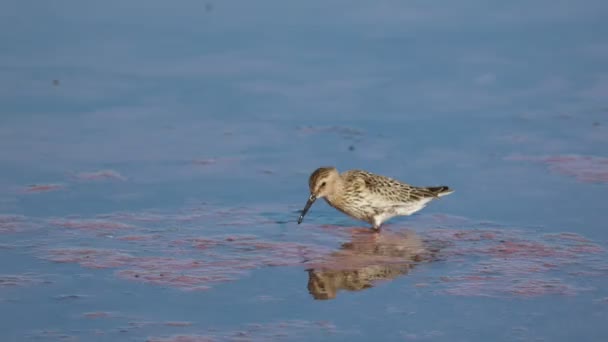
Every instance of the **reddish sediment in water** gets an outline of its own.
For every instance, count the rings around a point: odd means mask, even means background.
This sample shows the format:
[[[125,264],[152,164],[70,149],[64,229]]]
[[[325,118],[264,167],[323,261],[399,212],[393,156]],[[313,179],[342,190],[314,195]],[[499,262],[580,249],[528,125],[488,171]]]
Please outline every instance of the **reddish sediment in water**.
[[[608,183],[608,158],[594,156],[572,155],[558,155],[556,156],[540,157],[518,156],[511,156],[506,159],[510,160],[529,161],[541,163],[547,165],[550,171],[569,176],[574,177],[577,181],[589,183]]]
[[[61,184],[36,184],[34,185],[30,185],[23,189],[23,192],[26,193],[30,194],[37,193],[43,193],[55,191],[60,190],[65,188],[65,186]]]

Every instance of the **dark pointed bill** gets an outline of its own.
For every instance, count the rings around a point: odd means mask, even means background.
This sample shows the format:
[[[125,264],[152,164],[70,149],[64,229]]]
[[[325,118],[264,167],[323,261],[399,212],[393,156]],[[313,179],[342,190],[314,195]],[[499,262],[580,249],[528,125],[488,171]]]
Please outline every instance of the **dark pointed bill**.
[[[307,201],[305,206],[301,213],[301,214],[298,220],[298,224],[300,224],[303,220],[304,217],[312,205],[315,201],[316,200],[316,196],[311,194],[308,200]]]

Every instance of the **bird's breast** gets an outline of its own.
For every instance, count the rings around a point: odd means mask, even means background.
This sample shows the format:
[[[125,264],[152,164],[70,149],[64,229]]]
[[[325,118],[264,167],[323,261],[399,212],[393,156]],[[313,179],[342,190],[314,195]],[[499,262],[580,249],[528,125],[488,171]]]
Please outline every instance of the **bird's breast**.
[[[329,205],[345,214],[358,219],[367,221],[371,219],[375,214],[375,210],[370,204],[365,201],[361,200],[338,200],[330,198],[325,199]]]

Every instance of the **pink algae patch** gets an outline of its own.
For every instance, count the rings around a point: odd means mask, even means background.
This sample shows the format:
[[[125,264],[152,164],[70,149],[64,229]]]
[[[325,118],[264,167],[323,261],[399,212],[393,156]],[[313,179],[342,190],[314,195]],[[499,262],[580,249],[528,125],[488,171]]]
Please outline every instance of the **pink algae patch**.
[[[64,185],[60,184],[33,184],[35,185],[30,185],[23,189],[24,194],[25,193],[41,193],[55,191],[60,190],[64,188]]]
[[[546,234],[545,237],[549,239],[554,239],[569,240],[584,243],[590,243],[592,242],[588,239],[584,237],[579,234],[566,232],[562,232],[564,233],[552,234]]]
[[[192,322],[186,321],[169,321],[163,323],[164,325],[174,327],[187,327],[192,325]]]
[[[63,249],[55,249],[48,251],[48,255],[46,257],[48,260],[60,263],[77,263],[84,267],[100,269],[120,267],[126,265],[135,258],[133,256],[113,250],[105,249],[68,248]]]
[[[154,240],[160,237],[160,235],[152,234],[145,234],[143,235],[133,235],[121,236],[117,238],[118,240],[127,241],[147,241]]]
[[[9,275],[5,274],[0,274],[0,288],[7,287],[20,287],[33,285],[40,284],[45,282],[38,276],[27,274],[13,274]]]
[[[101,312],[88,312],[83,314],[83,317],[88,318],[94,319],[99,318],[108,318],[113,316],[113,314],[109,312],[103,312],[99,311]]]
[[[0,233],[14,233],[24,231],[27,226],[26,222],[25,217],[18,215],[6,215],[0,214]]]
[[[320,340],[329,335],[335,334],[339,332],[333,323],[325,321],[290,320],[263,324],[249,324],[232,331],[210,331],[198,334],[186,335],[182,334],[165,337],[151,337],[146,340],[148,342],[198,342],[221,341],[263,341],[286,340],[309,340],[313,341]]]
[[[93,172],[86,172],[78,173],[75,177],[81,180],[91,181],[106,180],[114,180],[125,181],[128,179],[116,171],[112,170],[101,170]]]
[[[276,235],[275,240],[262,239],[255,234],[275,223],[261,214],[277,209],[262,206],[251,208],[223,208],[205,204],[171,213],[154,212],[99,214],[96,219],[65,218],[52,220],[54,225],[70,229],[109,232],[113,234],[96,241],[105,248],[81,248],[49,250],[45,258],[52,261],[77,263],[84,267],[114,269],[115,276],[125,280],[187,291],[203,291],[223,283],[241,279],[255,269],[273,266],[292,266],[309,268],[309,290],[321,298],[333,298],[339,290],[360,290],[375,286],[376,281],[389,281],[408,274],[418,264],[438,259],[453,264],[440,282],[425,280],[425,289],[451,294],[489,296],[536,296],[546,294],[572,294],[586,289],[577,285],[577,275],[595,276],[608,274],[608,267],[600,262],[605,249],[575,233],[539,234],[532,232],[510,230],[493,223],[446,215],[422,215],[409,222],[420,234],[419,238],[409,238],[403,235],[404,227],[393,233],[390,223],[380,234],[372,234],[369,229],[304,223],[301,228]],[[80,234],[67,234],[68,238],[80,238]],[[320,293],[325,288],[334,292]],[[455,229],[436,227],[468,227]]]
[[[217,163],[219,161],[216,159],[196,159],[198,160],[194,160],[193,163],[199,165],[212,165]]]
[[[191,162],[194,164],[200,166],[223,166],[239,162],[241,160],[238,158],[203,158],[201,159],[196,159]]]
[[[132,321],[128,323],[129,328],[125,328],[122,330],[127,330],[131,328],[135,328],[139,329],[149,327],[171,327],[184,328],[193,326],[193,322],[187,321],[166,321],[162,322],[154,321]]]
[[[452,279],[455,283],[447,288],[444,293],[453,295],[464,296],[479,296],[494,297],[503,296],[534,297],[548,295],[565,295],[569,296],[577,294],[581,289],[565,283],[561,280],[527,279],[520,281],[516,281],[506,284],[499,284],[500,279],[491,278],[485,279],[469,279],[465,281],[460,281],[457,279]]]
[[[54,262],[75,263],[88,268],[114,268],[116,276],[127,280],[191,291],[207,290],[215,284],[237,280],[251,270],[267,266],[278,266],[297,265],[317,254],[320,248],[316,246],[296,243],[259,240],[256,236],[243,234],[201,238],[189,238],[173,240],[164,239],[157,234],[149,236],[120,236],[109,241],[128,241],[137,247],[154,237],[154,249],[163,254],[159,255],[141,255],[135,256],[118,250],[105,248],[69,248],[48,250],[45,258]],[[79,228],[83,225],[82,221],[71,222],[60,225],[72,228]],[[100,226],[88,221],[83,226],[87,228]],[[102,224],[102,228],[107,226]]]
[[[207,289],[200,283],[207,283],[214,280],[226,280],[225,276],[221,278],[204,268],[204,263],[194,260],[170,258],[166,257],[136,257],[116,251],[107,249],[60,249],[50,250],[46,258],[51,261],[63,263],[77,263],[84,267],[101,269],[110,268],[128,268],[117,273],[121,277],[153,284],[172,286],[184,289]],[[190,270],[190,275],[183,273]]]
[[[264,222],[264,218],[259,216],[259,211],[251,208],[228,208],[205,205],[195,207],[173,213],[164,213],[151,211],[141,212],[121,212],[99,215],[96,217],[102,219],[122,221],[137,223],[143,222],[153,224],[158,224],[162,223],[165,227],[170,226],[198,223],[203,223],[214,222],[217,226],[236,225],[249,225]]]
[[[170,216],[161,214],[153,213],[137,213],[121,212],[116,213],[97,215],[97,218],[101,219],[122,220],[136,222],[146,222],[148,223],[161,222],[172,217]]]
[[[173,241],[172,245],[182,248],[193,247],[207,252],[205,260],[152,257],[142,257],[134,259],[130,264],[128,268],[117,272],[118,276],[125,279],[162,286],[172,287],[188,291],[208,290],[213,284],[236,280],[245,275],[247,271],[265,266],[281,266],[299,264],[313,251],[305,245],[262,241],[236,240],[232,238],[219,239],[204,239],[204,247],[201,247],[201,239],[196,238],[183,241]],[[221,253],[207,250],[219,247],[225,251]]]
[[[556,249],[556,248],[539,242],[531,241],[506,241],[504,242],[490,247],[486,250],[490,255],[501,258],[506,257],[517,257],[532,258],[537,257],[541,258],[548,257],[546,258],[555,257],[567,257],[569,254],[567,250],[563,250],[560,248]]]
[[[229,278],[225,271],[214,272],[203,264],[195,261],[191,262],[185,262],[179,259],[154,260],[154,258],[147,260],[144,258],[139,258],[132,263],[129,269],[118,271],[117,275],[122,278],[129,280],[142,282],[155,285],[171,287],[189,291],[208,290],[210,283],[229,281],[237,278]]]
[[[538,162],[542,163],[548,166],[550,171],[574,177],[580,182],[597,183],[608,183],[608,158],[593,156],[569,155],[562,155],[560,156],[538,157],[514,156],[506,158],[509,160],[514,160]]]
[[[95,240],[97,248],[71,248],[47,250],[44,258],[56,262],[72,262],[88,268],[113,268],[116,276],[126,280],[189,291],[205,290],[217,284],[236,280],[246,275],[252,270],[263,267],[300,265],[320,253],[327,252],[328,248],[313,244],[305,244],[286,241],[273,241],[261,239],[256,235],[250,233],[252,229],[262,229],[260,222],[274,222],[258,215],[265,207],[255,208],[244,207],[228,208],[212,206],[204,204],[170,213],[148,211],[131,213],[122,212],[99,215],[94,219],[85,219],[78,217],[55,218],[48,221],[51,225],[68,229],[62,237],[69,241],[81,243],[81,234],[70,234],[74,230],[105,234],[102,239]],[[234,217],[244,217],[242,225],[233,223]],[[227,231],[224,224],[229,224],[231,234],[216,234]]]
[[[535,236],[528,232],[511,230],[493,230],[489,232],[481,230],[432,229],[427,232],[432,241],[445,241],[447,246],[440,252],[446,260],[459,263],[459,270],[450,272],[441,278],[442,293],[465,296],[479,296],[502,297],[506,296],[531,297],[547,295],[574,295],[582,291],[589,291],[588,287],[579,284],[580,279],[576,275],[582,273],[589,276],[601,275],[605,266],[600,260],[605,251],[602,247],[577,234],[567,233]]]
[[[511,289],[511,290],[515,295],[527,297],[532,297],[544,295],[574,295],[580,290],[575,287],[565,284],[559,280],[552,280],[530,279],[514,284]]]
[[[48,222],[52,225],[61,227],[66,228],[84,230],[121,230],[130,229],[134,226],[118,222],[102,220],[92,219],[53,219]]]

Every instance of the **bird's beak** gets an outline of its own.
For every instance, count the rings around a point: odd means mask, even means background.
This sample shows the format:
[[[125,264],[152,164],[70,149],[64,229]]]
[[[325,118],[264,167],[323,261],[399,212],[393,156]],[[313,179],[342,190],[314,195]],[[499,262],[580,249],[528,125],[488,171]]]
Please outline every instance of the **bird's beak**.
[[[304,217],[312,205],[315,201],[316,200],[316,196],[313,194],[311,194],[307,201],[305,206],[301,213],[301,214],[298,220],[298,224],[300,224],[303,220]]]

